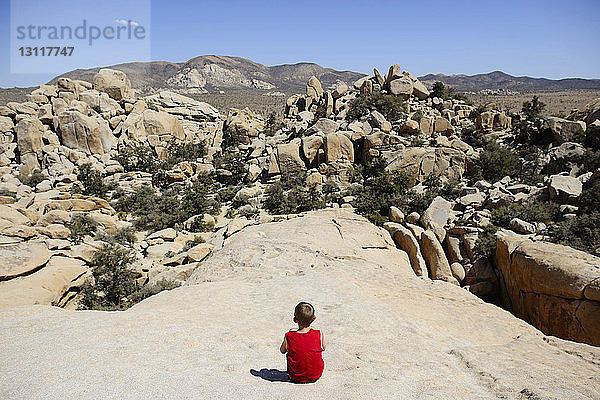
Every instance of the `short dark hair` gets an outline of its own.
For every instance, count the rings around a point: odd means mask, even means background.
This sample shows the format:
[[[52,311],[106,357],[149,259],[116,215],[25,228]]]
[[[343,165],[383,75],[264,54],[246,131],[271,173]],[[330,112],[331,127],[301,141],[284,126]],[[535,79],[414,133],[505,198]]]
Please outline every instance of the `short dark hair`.
[[[299,302],[295,308],[294,315],[299,324],[306,326],[310,325],[314,319],[315,314],[314,307],[310,304],[306,302]]]

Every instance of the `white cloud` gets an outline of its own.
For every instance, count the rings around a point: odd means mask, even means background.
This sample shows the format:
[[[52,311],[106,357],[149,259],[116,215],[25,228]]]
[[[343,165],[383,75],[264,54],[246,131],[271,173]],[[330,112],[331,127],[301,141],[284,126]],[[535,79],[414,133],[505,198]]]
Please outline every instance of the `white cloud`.
[[[115,22],[119,24],[126,25],[130,24],[130,25],[134,26],[138,26],[139,25],[138,23],[134,21],[130,21],[123,19],[116,19]]]

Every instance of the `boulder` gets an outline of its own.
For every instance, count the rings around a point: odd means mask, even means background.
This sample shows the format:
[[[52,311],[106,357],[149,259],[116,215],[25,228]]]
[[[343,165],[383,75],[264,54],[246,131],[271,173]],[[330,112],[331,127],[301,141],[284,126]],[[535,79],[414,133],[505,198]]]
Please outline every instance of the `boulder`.
[[[600,325],[597,320],[600,313],[600,292],[598,286],[600,275],[600,258],[588,254],[562,245],[543,242],[537,242],[517,237],[504,236],[499,238],[497,244],[497,258],[506,289],[504,303],[510,307],[513,313],[529,322],[547,334],[600,346]]]
[[[390,154],[388,160],[388,166],[385,168],[390,171],[399,170],[404,170],[414,177],[417,181],[421,181],[430,176],[444,176],[450,179],[461,180],[465,169],[466,155],[461,151],[450,148],[410,147]]]
[[[313,99],[318,99],[322,96],[324,92],[320,81],[314,76],[312,76],[308,81],[306,89],[306,92],[307,96]]]
[[[107,93],[112,98],[120,102],[124,98],[134,96],[131,88],[131,84],[125,73],[115,70],[106,68],[101,70],[93,77],[93,89]]]
[[[302,138],[302,148],[304,156],[307,160],[309,164],[312,164],[315,160],[317,156],[318,152],[322,147],[324,142],[322,137],[318,135],[312,135],[310,136],[306,136]]]
[[[199,262],[203,260],[210,254],[214,247],[211,243],[202,243],[193,247],[187,251],[187,256],[190,262]]]
[[[388,133],[392,130],[392,126],[390,122],[386,120],[384,116],[379,112],[375,110],[373,110],[370,115],[372,120],[378,128],[382,131],[386,133]]]
[[[328,134],[336,132],[339,129],[340,125],[339,123],[333,120],[326,118],[321,118],[308,129],[308,133],[315,133],[320,132],[324,134]]]
[[[434,122],[434,126],[433,131],[439,133],[449,133],[453,131],[450,121],[443,117],[437,117]]]
[[[579,134],[583,135],[586,129],[586,123],[582,121],[571,121],[557,117],[547,117],[545,121],[546,126],[550,129],[555,140],[560,143],[568,142],[572,142],[576,137]]]
[[[81,151],[88,155],[93,154],[104,154],[104,148],[102,141],[100,126],[98,122],[95,118],[87,116],[78,111],[66,111],[58,116],[59,129],[62,137],[62,144],[72,149]]]
[[[76,259],[60,256],[53,256],[47,263],[45,267],[31,274],[4,282],[0,282],[0,308],[28,305],[52,305],[65,306],[77,292],[77,290],[86,280],[90,279],[91,275],[88,268],[83,261]]]
[[[409,257],[411,266],[416,275],[421,277],[428,278],[429,274],[425,260],[422,256],[420,246],[418,241],[409,229],[406,228],[399,224],[394,223],[392,227],[393,229],[393,238],[398,247],[407,253]]]
[[[161,136],[165,135],[169,135],[178,140],[183,141],[186,137],[181,123],[177,117],[165,112],[159,112],[148,109],[143,112],[142,117],[143,117],[144,131],[146,136],[151,135],[157,135]]]
[[[389,89],[390,93],[401,98],[405,100],[409,99],[413,91],[413,84],[410,78],[404,76],[393,80],[389,82]]]
[[[389,217],[392,222],[399,223],[403,223],[404,221],[404,214],[401,210],[394,206],[391,206],[389,212]]]
[[[436,224],[437,226],[444,227],[448,221],[452,207],[452,203],[451,203],[440,196],[436,196],[429,206],[422,215],[421,219],[423,226],[428,227],[432,226],[432,224]]]
[[[228,113],[224,127],[231,129],[238,134],[249,137],[255,137],[265,129],[265,120],[260,114],[252,112],[248,107],[242,110],[234,108],[231,108]],[[245,141],[249,143],[249,140]]]
[[[526,234],[530,234],[535,233],[537,229],[535,224],[530,223],[525,221],[518,218],[514,218],[510,220],[509,225],[510,229],[518,233]]]
[[[325,152],[326,162],[329,163],[340,160],[340,159],[349,161],[350,162],[354,162],[354,149],[353,145],[351,141],[346,135],[339,133],[334,133],[326,135],[325,140]]]
[[[277,160],[280,172],[296,171],[306,169],[306,165],[300,156],[300,150],[299,141],[295,141],[285,144],[281,144],[277,145]]]
[[[426,230],[421,235],[421,239],[420,243],[423,256],[428,266],[431,279],[442,280],[457,285],[459,285],[458,281],[453,277],[450,266],[442,247],[434,232],[430,230]]]
[[[42,140],[42,135],[44,131],[44,128],[41,122],[38,118],[30,117],[26,117],[19,121],[16,127],[17,140],[19,151],[22,154],[36,153],[40,151],[43,145]]]
[[[51,255],[46,245],[42,243],[33,243],[25,242],[11,245],[4,245],[0,246],[0,257],[3,261],[0,265],[0,281],[4,281],[30,274],[43,267],[50,258]]]
[[[550,198],[551,200],[559,202],[565,202],[575,200],[582,192],[582,185],[581,181],[574,177],[563,175],[551,175],[548,186]]]
[[[0,133],[10,132],[14,127],[13,119],[5,116],[0,116]]]

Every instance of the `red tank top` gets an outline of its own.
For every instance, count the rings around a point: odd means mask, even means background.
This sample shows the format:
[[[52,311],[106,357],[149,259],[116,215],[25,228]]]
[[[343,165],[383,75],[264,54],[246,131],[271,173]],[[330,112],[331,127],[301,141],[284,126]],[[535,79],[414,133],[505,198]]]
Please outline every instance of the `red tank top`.
[[[287,371],[291,381],[298,382],[313,382],[320,378],[323,372],[324,364],[322,357],[321,334],[319,330],[312,329],[305,333],[300,333],[293,331],[287,332],[285,336],[287,344]]]

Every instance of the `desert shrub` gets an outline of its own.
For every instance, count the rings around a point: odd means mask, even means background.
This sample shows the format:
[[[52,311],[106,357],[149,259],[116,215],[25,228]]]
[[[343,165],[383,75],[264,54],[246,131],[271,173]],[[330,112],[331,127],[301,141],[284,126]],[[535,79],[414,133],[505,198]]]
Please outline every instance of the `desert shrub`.
[[[422,183],[428,188],[422,193],[418,193],[410,191],[402,198],[401,202],[397,204],[403,212],[407,214],[413,212],[423,213],[429,206],[436,196],[440,196],[447,200],[451,201],[456,199],[461,195],[462,191],[459,186],[457,180],[449,180],[443,183],[439,177],[430,176]]]
[[[410,119],[417,122],[421,122],[420,121],[424,116],[423,112],[420,110],[419,110],[412,115],[411,115]]]
[[[582,164],[583,162],[583,171],[587,172],[591,172],[595,171],[600,168],[600,150],[595,151],[588,149],[584,154]]]
[[[376,158],[364,166],[363,172],[364,182],[363,187],[359,192],[355,193],[356,197],[353,205],[358,213],[364,216],[377,225],[381,225],[388,220],[389,206],[401,204],[403,197],[414,183],[413,179],[406,173],[402,171],[394,171],[390,172],[385,169],[386,163],[383,158]]]
[[[375,93],[369,96],[359,96],[351,101],[350,100],[347,116],[347,120],[357,120],[369,115],[370,111],[374,109],[378,111],[389,121],[395,121],[401,118],[407,111],[407,107],[403,100],[398,97],[391,95],[383,95],[380,93]]]
[[[272,111],[268,116],[265,124],[264,133],[268,136],[274,136],[278,130],[282,128],[283,127],[283,123],[278,119],[276,111]]]
[[[508,148],[501,146],[495,142],[489,142],[480,154],[479,158],[473,161],[467,170],[467,175],[474,181],[484,179],[490,182],[495,182],[501,179],[505,176],[509,176],[514,173],[519,163],[518,158],[515,153]]]
[[[484,228],[483,232],[479,233],[475,246],[475,253],[483,255],[491,259],[495,257],[497,245],[496,233],[499,229],[498,227],[490,224],[485,227]]]
[[[532,100],[523,102],[521,112],[524,118],[513,119],[514,142],[518,144],[543,146],[551,143],[554,139],[550,131],[543,129],[542,111],[546,108],[546,104],[540,101],[537,96],[533,96]]]
[[[196,161],[200,158],[206,156],[207,152],[207,148],[205,142],[203,141],[195,143],[189,142],[182,143],[171,141],[167,148],[167,157],[164,162],[164,164],[161,168],[171,169],[175,164],[185,161]]]
[[[245,205],[251,204],[249,202],[249,197],[246,195],[242,195],[244,196],[240,196],[236,199],[233,199],[232,202],[231,206],[234,208],[239,208]]]
[[[474,121],[484,112],[486,111],[486,107],[484,105],[480,105],[476,107],[469,113],[469,116],[467,117],[473,121]]]
[[[154,174],[159,168],[158,157],[154,149],[149,146],[141,144],[135,145],[123,145],[118,147],[118,154],[113,158],[123,167],[126,172],[133,171],[140,171]]]
[[[358,120],[365,116],[369,115],[371,108],[371,100],[369,96],[358,96],[349,102],[348,106],[348,110],[346,116],[349,121]]]
[[[130,195],[120,193],[113,204],[117,211],[130,213],[135,215],[134,226],[139,229],[154,231],[170,227],[175,227],[194,215],[209,213],[214,214],[219,212],[221,203],[208,197],[209,190],[205,180],[202,180],[203,175],[199,175],[200,180],[195,180],[191,186],[184,189],[181,193],[171,190],[155,191],[152,187],[143,186]],[[197,225],[195,229],[201,229]]]
[[[585,135],[584,143],[585,147],[590,149],[594,151],[600,151],[600,126],[592,126],[590,125],[587,129]]]
[[[328,180],[323,184],[322,188],[322,192],[325,198],[325,200],[330,202],[338,200],[340,195],[340,188],[339,184],[334,181],[330,180]]]
[[[154,284],[145,285],[131,295],[131,299],[130,301],[131,305],[135,304],[143,300],[159,293],[166,290],[171,290],[181,286],[179,282],[170,281],[165,279],[161,279]]]
[[[462,140],[470,145],[475,148],[481,148],[485,147],[488,141],[485,137],[484,133],[478,130],[471,128],[466,128],[462,130],[461,135]]]
[[[19,176],[20,181],[25,185],[32,187],[36,186],[43,181],[47,179],[46,175],[42,174],[39,170],[35,170],[33,173],[27,176],[21,175],[23,176]]]
[[[0,189],[0,196],[2,196],[16,198],[16,194],[17,195],[15,192],[2,188],[4,189]]]
[[[560,215],[559,205],[552,202],[537,201],[535,200],[523,203],[512,203],[508,205],[499,207],[492,210],[491,221],[495,226],[508,227],[510,222],[513,218],[518,218],[528,222],[541,222],[547,224],[558,219]]]
[[[579,214],[585,214],[597,212],[600,212],[600,182],[591,183],[589,182],[584,185],[581,195],[578,197]]]
[[[265,193],[266,197],[263,207],[273,214],[289,214],[318,209],[325,207],[325,202],[323,196],[315,186],[306,186],[306,172],[283,172],[279,181],[269,186]]]
[[[91,163],[85,163],[79,167],[79,171],[77,175],[78,182],[74,184],[72,190],[73,192],[91,196],[106,198],[107,192],[112,188],[106,184],[100,172],[92,167]]]
[[[115,310],[122,310],[132,305],[130,297],[136,292],[137,288],[136,280],[140,274],[132,269],[132,265],[135,260],[133,253],[117,244],[110,243],[104,245],[95,253],[91,263],[91,269],[95,284],[88,283],[83,286],[81,291],[82,297],[80,303],[80,307],[86,309]]]
[[[232,201],[237,192],[240,190],[241,186],[235,185],[231,186],[226,186],[222,188],[217,191],[217,200],[223,203],[227,202]]]
[[[453,87],[444,85],[443,83],[438,81],[434,83],[431,94],[434,97],[438,97],[447,100],[453,99],[457,100],[461,100],[469,104],[473,104],[470,100],[465,94],[457,92],[455,90]]]
[[[551,240],[555,242],[588,252],[597,254],[600,247],[600,211],[595,211],[588,214],[584,214],[578,215],[574,218],[568,219],[553,226],[551,230]]]
[[[225,151],[215,154],[213,164],[215,168],[229,171],[232,175],[218,175],[216,180],[226,185],[237,185],[241,184],[248,171],[247,170],[247,166],[245,156],[239,152]]]
[[[86,235],[92,236],[96,232],[98,225],[96,221],[86,214],[81,214],[77,215],[74,215],[69,222],[65,225],[70,231],[69,238],[76,244],[81,243]]]
[[[183,248],[182,247],[182,252],[185,252],[189,250],[195,246],[199,244],[205,243],[205,240],[200,236],[194,236],[194,239],[186,241],[186,242]]]
[[[223,129],[223,134],[221,146],[223,149],[227,149],[237,147],[242,142],[241,138],[241,134],[231,127],[229,125]]]
[[[114,204],[115,210],[130,213],[135,216],[134,225],[137,229],[144,230],[158,230],[174,226],[179,221],[178,216],[178,212],[180,203],[174,191],[167,191],[157,192],[152,187],[142,186],[133,193],[129,195],[124,195],[118,198]]]
[[[135,231],[132,227],[124,227],[119,229],[110,237],[110,241],[123,245],[131,245],[136,242]]]
[[[441,82],[438,81],[433,84],[431,95],[434,97],[444,98],[446,90],[445,85]]]
[[[393,95],[388,95],[374,94],[372,97],[372,101],[373,107],[383,115],[387,120],[391,122],[399,120],[407,111],[407,107],[402,99]]]

